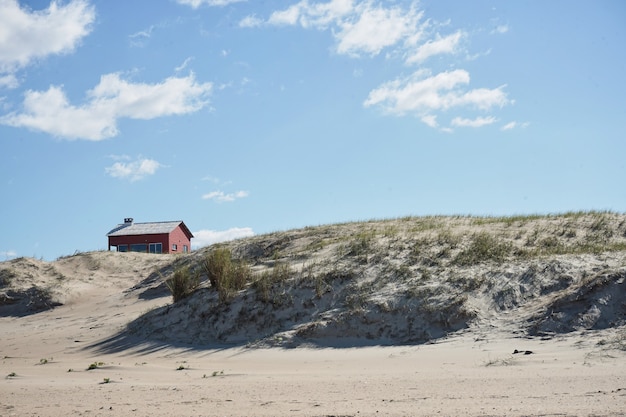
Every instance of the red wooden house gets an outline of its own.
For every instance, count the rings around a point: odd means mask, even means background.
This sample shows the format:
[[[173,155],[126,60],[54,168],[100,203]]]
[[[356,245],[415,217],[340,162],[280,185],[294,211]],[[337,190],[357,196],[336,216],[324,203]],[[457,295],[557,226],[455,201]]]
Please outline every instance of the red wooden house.
[[[190,251],[192,234],[183,221],[154,222],[146,223],[135,223],[132,218],[125,218],[123,224],[119,224],[107,234],[109,251],[114,246],[118,252],[174,253],[186,253]]]

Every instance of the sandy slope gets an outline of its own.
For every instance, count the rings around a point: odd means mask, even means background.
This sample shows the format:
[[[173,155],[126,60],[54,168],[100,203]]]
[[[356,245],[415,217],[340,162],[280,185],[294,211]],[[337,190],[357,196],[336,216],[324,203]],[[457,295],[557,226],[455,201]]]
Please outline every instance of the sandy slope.
[[[26,258],[0,263],[0,273],[5,289],[0,309],[0,416],[258,416],[491,415],[536,416],[625,415],[626,401],[625,253],[565,255],[523,263],[517,259],[501,265],[477,266],[434,265],[429,280],[396,277],[362,296],[364,303],[349,308],[337,302],[343,292],[363,288],[384,262],[398,262],[404,252],[391,253],[384,242],[389,259],[372,262],[338,251],[329,245],[316,245],[311,253],[350,268],[360,267],[356,281],[328,280],[334,287],[318,296],[314,288],[289,284],[293,304],[264,306],[261,314],[250,315],[259,304],[253,292],[243,292],[227,307],[240,328],[208,316],[200,313],[225,311],[208,288],[174,307],[161,278],[192,258],[132,254],[86,253],[49,263]],[[337,330],[348,329],[355,335],[366,335],[384,324],[389,337],[406,334],[407,319],[402,309],[414,302],[406,297],[408,287],[411,295],[426,293],[440,305],[453,289],[465,289],[461,311],[469,312],[467,326],[456,330],[447,323],[431,323],[430,330],[445,329],[448,333],[427,343],[382,346],[367,338],[342,338]],[[302,249],[317,239],[335,239],[327,228],[325,236],[303,231],[305,241],[280,235],[235,243],[234,250],[245,252],[260,248],[256,267],[263,268],[276,260],[275,249],[279,245],[285,257],[303,261]],[[195,335],[210,325],[218,333],[265,342],[219,346],[217,338],[193,344]],[[263,318],[272,317],[273,335],[264,339]],[[419,261],[409,266],[424,275],[426,265]],[[310,304],[327,310],[309,315]],[[622,239],[623,229],[615,229],[612,239]],[[480,283],[467,286],[467,273]],[[313,326],[309,333],[298,332],[299,326]],[[293,315],[307,317],[305,322],[294,321]],[[441,247],[429,246],[426,250],[441,252]],[[348,346],[341,348],[318,347],[332,345]],[[623,218],[614,223],[624,228]],[[40,290],[34,298],[31,287]],[[254,322],[246,327],[248,317]]]

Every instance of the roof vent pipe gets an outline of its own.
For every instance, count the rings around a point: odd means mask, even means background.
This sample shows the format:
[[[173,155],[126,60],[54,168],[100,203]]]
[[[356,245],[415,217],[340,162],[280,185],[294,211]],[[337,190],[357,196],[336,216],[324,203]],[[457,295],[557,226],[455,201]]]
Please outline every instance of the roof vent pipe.
[[[125,218],[124,220],[124,224],[132,224],[134,220],[133,218]]]

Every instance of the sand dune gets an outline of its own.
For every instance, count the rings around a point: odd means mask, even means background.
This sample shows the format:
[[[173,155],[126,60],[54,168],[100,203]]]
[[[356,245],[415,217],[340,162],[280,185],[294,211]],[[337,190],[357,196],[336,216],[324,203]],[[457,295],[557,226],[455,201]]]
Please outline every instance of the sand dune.
[[[254,281],[223,300],[204,278],[198,291],[175,304],[163,280],[185,265],[193,270],[213,247],[184,256],[96,252],[78,254],[49,262],[23,258],[0,263],[0,350],[3,378],[0,382],[0,416],[150,416],[299,415],[303,416],[444,415],[623,415],[626,404],[626,216],[610,213],[581,213],[558,216],[534,216],[502,219],[455,217],[413,218],[323,226],[248,238],[222,245],[238,259],[245,259],[254,273],[252,280],[269,279],[265,287]]]

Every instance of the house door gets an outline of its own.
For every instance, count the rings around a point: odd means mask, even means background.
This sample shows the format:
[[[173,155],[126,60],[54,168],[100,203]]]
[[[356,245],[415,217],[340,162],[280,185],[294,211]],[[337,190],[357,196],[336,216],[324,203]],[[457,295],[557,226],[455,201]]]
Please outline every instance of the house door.
[[[152,253],[161,254],[162,252],[162,243],[150,243],[149,246],[149,252]]]

